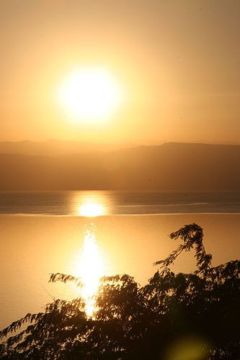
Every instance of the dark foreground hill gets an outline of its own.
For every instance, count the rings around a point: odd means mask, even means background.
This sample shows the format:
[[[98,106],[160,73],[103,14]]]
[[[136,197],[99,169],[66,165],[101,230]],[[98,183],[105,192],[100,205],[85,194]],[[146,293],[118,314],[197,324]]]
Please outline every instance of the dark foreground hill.
[[[127,190],[131,191],[140,190],[185,192],[196,191],[240,191],[240,146],[229,145],[182,144],[170,143],[159,146],[149,146],[107,151],[91,151],[72,154],[67,153],[46,155],[13,154],[0,153],[0,190],[61,190],[94,189]]]

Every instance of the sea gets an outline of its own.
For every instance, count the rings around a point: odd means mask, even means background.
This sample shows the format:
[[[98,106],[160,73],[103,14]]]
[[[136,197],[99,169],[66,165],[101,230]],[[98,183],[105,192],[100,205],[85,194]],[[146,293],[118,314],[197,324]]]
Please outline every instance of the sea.
[[[139,215],[178,214],[197,213],[201,214],[228,213],[240,213],[240,193],[233,192],[215,193],[172,193],[150,192],[134,192],[100,191],[67,191],[63,192],[0,192],[0,214],[19,215],[38,215],[81,216],[78,210],[78,206],[85,202],[105,207],[105,211],[101,215]]]
[[[76,275],[81,269],[81,257],[83,253],[88,254],[84,262],[86,277],[99,267],[99,258],[102,262],[104,275],[127,274],[133,276],[140,286],[145,284],[158,269],[153,265],[155,261],[163,259],[180,244],[180,240],[174,241],[168,235],[186,224],[196,223],[204,229],[204,244],[207,252],[212,254],[214,266],[240,257],[240,193],[227,192],[223,193],[178,193],[95,191],[70,191],[66,192],[0,192],[0,329],[29,312],[43,311],[45,304],[57,298],[68,298],[74,295],[67,284],[52,284],[48,282],[50,274],[58,272]],[[193,251],[181,255],[174,265],[173,271],[182,272],[194,271],[196,264]],[[86,247],[90,238],[93,247]]]

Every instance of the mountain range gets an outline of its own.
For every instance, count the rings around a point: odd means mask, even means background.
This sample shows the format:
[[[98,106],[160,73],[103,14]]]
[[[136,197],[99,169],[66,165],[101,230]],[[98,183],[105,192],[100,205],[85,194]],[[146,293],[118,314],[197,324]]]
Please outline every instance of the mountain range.
[[[240,145],[217,145],[186,143],[168,143],[157,146],[142,146],[120,149],[112,147],[90,146],[77,143],[60,143],[56,142],[44,143],[21,142],[21,143],[1,142],[0,147],[0,191],[18,191],[22,190],[37,191],[82,190],[99,189],[135,191],[189,192],[240,191]]]

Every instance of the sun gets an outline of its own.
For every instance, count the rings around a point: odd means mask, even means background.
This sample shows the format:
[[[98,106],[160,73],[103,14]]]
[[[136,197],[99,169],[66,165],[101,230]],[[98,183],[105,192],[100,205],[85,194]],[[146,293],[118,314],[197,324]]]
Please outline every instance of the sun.
[[[97,67],[85,67],[76,69],[68,74],[63,80],[58,89],[58,101],[63,109],[72,119],[83,122],[95,122],[105,120],[111,116],[118,108],[122,101],[122,92],[119,84],[111,72],[103,68]]]

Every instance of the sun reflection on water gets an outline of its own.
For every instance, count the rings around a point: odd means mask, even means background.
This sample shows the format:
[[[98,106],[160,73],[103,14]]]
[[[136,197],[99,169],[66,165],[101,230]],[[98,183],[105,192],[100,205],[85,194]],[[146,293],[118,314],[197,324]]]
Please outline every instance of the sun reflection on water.
[[[96,217],[103,216],[109,214],[110,211],[109,200],[106,196],[93,193],[88,193],[84,194],[77,194],[72,198],[73,210],[74,214],[78,216],[89,217]]]
[[[97,202],[95,202],[91,200],[86,200],[86,202],[81,204],[78,209],[78,215],[88,217],[93,217],[102,216],[106,214],[107,213],[106,209],[104,205]]]
[[[77,257],[74,266],[74,270],[75,276],[79,276],[82,282],[82,286],[80,290],[80,294],[85,302],[85,311],[88,316],[92,316],[94,312],[95,308],[95,298],[94,298],[97,293],[100,283],[100,278],[104,275],[105,271],[105,267],[103,255],[102,255],[97,243],[96,238],[94,231],[88,230],[84,236],[84,240],[83,247],[80,253]]]
[[[73,267],[74,275],[79,277],[82,282],[82,286],[80,290],[80,294],[85,302],[85,311],[88,316],[93,316],[95,309],[95,295],[97,294],[101,277],[105,275],[105,264],[103,255],[97,243],[95,229],[90,222],[88,225],[87,231],[85,232],[83,246],[80,252],[76,257]],[[88,193],[76,193],[72,199],[72,203],[73,213],[77,216],[81,216],[89,218],[97,217],[107,215],[110,210],[108,197],[98,193],[90,192]]]

